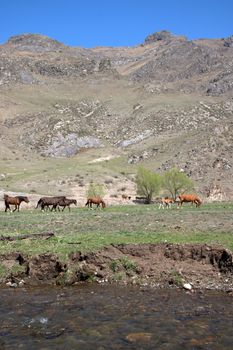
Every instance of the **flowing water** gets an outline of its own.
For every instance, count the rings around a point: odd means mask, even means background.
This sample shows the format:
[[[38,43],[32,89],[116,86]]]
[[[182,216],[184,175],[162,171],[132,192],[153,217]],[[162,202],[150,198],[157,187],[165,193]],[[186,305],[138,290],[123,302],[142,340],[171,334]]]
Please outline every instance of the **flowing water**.
[[[44,349],[68,350],[77,349],[99,350],[108,349],[222,349],[233,349],[233,297],[229,295],[218,292],[193,293],[189,294],[180,290],[160,290],[129,287],[94,285],[87,284],[68,288],[44,288],[27,289],[21,288],[0,290],[0,313],[1,317],[0,332],[0,349]]]

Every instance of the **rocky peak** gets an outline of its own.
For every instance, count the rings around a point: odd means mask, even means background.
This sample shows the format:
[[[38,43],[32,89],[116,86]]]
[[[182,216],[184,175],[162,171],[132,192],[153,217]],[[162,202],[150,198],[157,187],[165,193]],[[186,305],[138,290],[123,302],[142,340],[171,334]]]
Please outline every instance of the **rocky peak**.
[[[153,43],[159,41],[170,42],[172,39],[177,38],[181,38],[186,40],[186,38],[184,36],[180,37],[175,36],[170,32],[166,30],[161,30],[163,31],[153,33],[149,35],[145,38],[145,44],[148,44]]]
[[[50,38],[46,36],[37,34],[24,34],[20,35],[13,36],[7,41],[6,45],[9,46],[13,47],[18,50],[23,51],[41,52],[56,51],[66,48],[64,44],[56,40]]]

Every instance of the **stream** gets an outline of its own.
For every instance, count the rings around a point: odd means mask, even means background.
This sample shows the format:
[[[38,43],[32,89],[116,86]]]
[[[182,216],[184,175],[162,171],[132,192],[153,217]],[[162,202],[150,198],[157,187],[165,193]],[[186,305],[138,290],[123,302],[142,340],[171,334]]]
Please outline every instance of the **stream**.
[[[176,289],[156,289],[110,285],[85,284],[67,288],[53,287],[19,288],[1,288],[0,293],[0,313],[1,317],[0,336],[0,349],[39,349],[43,350],[52,349],[60,350],[93,349],[97,350],[110,349],[212,349],[232,349],[233,343],[233,296],[221,292],[209,291],[192,293]]]

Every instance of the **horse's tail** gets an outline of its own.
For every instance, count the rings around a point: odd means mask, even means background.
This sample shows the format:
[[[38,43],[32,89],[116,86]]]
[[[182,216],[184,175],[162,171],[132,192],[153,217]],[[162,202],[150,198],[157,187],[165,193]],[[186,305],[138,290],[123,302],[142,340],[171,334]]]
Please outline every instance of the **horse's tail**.
[[[36,209],[40,206],[42,205],[42,198],[40,198],[35,209]]]
[[[88,199],[85,205],[86,206],[88,206],[90,203],[90,199]]]

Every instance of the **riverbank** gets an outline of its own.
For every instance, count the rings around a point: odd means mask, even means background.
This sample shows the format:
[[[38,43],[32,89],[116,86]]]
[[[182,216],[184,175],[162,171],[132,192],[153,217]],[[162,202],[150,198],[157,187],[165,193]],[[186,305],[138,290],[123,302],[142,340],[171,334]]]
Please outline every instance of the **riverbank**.
[[[206,289],[212,289],[225,291],[233,293],[233,264],[232,253],[223,247],[217,246],[185,244],[128,244],[112,245],[95,252],[91,252],[86,254],[79,251],[72,252],[65,262],[60,261],[57,256],[47,253],[30,257],[24,254],[18,253],[14,253],[0,256],[1,265],[10,272],[6,277],[2,279],[2,284],[6,284],[10,287],[33,286],[44,284],[48,284],[66,286],[87,282],[128,284],[158,288],[169,288],[173,287],[184,288],[189,290]]]

